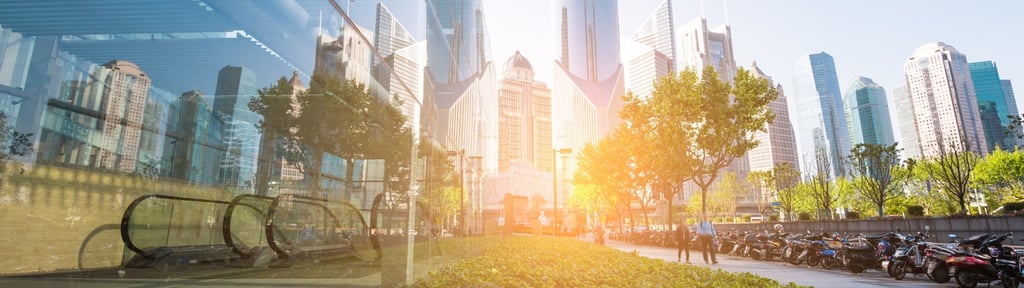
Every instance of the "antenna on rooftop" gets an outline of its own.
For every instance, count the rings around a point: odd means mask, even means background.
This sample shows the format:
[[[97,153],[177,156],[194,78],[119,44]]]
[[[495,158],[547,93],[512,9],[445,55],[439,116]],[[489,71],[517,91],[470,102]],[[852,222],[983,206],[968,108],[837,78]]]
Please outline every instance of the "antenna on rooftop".
[[[704,1],[702,0],[699,1],[700,5],[700,10],[702,20],[703,19],[705,18],[704,7]]]
[[[723,4],[725,13],[725,23],[727,27],[729,25],[729,21],[728,6],[727,4],[728,0],[723,0]]]

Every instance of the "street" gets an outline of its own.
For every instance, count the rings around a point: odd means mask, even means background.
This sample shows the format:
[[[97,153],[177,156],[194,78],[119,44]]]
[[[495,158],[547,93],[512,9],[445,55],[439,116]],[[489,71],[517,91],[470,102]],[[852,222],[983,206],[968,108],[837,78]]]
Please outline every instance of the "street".
[[[700,251],[690,250],[690,259],[692,264],[732,272],[747,272],[773,279],[783,284],[791,282],[801,285],[819,287],[848,287],[852,288],[863,287],[957,287],[954,281],[942,284],[935,283],[923,275],[916,276],[909,274],[903,280],[897,281],[882,272],[872,270],[859,274],[853,274],[845,270],[825,270],[821,267],[795,266],[787,263],[756,261],[751,259],[734,256],[718,255],[718,265],[705,265]],[[641,246],[623,242],[606,240],[607,246],[626,252],[636,251],[640,256],[676,262],[676,249],[648,246]]]

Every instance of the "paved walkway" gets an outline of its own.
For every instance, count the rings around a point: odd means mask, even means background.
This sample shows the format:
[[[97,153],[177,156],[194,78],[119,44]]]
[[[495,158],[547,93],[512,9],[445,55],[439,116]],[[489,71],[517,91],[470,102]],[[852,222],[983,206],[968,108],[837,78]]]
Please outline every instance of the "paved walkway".
[[[703,266],[730,272],[748,272],[772,279],[784,283],[792,282],[801,285],[819,287],[855,288],[866,287],[957,287],[953,281],[943,284],[934,283],[924,275],[916,276],[909,275],[901,281],[896,281],[884,273],[877,271],[871,271],[859,274],[853,274],[845,270],[825,270],[819,267],[797,266],[780,262],[765,262],[734,256],[718,255],[719,264],[713,265],[705,264],[700,251],[690,250],[691,265]],[[676,261],[676,250],[668,248],[635,245],[628,243],[608,240],[606,246],[628,252],[636,251],[639,255],[651,258],[674,262]]]

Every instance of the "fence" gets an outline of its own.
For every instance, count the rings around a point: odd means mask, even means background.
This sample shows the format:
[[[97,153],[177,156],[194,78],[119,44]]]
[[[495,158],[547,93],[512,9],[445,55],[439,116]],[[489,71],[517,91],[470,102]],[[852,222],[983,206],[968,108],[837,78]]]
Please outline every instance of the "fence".
[[[936,238],[928,240],[938,242],[946,242],[950,240],[946,234],[954,233],[961,237],[985,233],[999,233],[1012,232],[1020,239],[1014,241],[1013,245],[1024,244],[1024,216],[1000,216],[996,217],[955,217],[878,220],[821,221],[781,222],[787,232],[798,233],[807,231],[818,232],[861,233],[868,235],[900,230],[906,233],[924,231],[925,226],[930,226],[930,234],[935,234]],[[764,223],[725,223],[716,225],[717,231],[760,231],[764,230],[773,231],[772,226],[777,222],[766,222]]]

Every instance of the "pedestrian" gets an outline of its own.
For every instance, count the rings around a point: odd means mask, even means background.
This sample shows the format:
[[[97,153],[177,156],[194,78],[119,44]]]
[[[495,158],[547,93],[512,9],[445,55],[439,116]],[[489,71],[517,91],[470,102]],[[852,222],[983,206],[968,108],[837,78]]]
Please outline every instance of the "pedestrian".
[[[682,218],[677,226],[676,236],[677,244],[677,262],[682,262],[682,254],[685,249],[686,263],[690,263],[690,256],[689,245],[691,238],[689,228],[686,224],[687,224],[686,217]]]
[[[708,263],[708,254],[710,253],[712,264],[717,264],[714,245],[714,240],[716,232],[712,223],[704,216],[701,217],[703,218],[698,225],[697,231],[701,249],[702,249],[702,255],[706,264]]]

